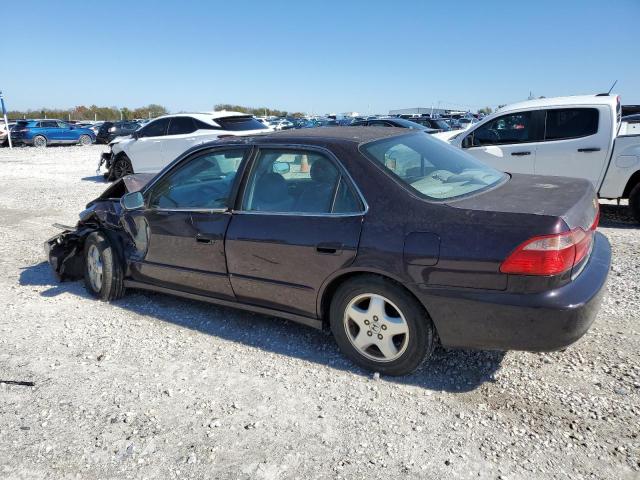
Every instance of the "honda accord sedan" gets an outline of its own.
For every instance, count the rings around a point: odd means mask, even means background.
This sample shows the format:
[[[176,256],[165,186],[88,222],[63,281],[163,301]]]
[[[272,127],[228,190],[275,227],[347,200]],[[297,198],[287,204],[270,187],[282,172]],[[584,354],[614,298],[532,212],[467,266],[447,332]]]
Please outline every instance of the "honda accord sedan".
[[[510,174],[488,167],[467,154],[423,133],[394,128],[328,127],[223,139],[189,149],[158,174],[130,175],[113,184],[81,213],[77,227],[68,227],[45,243],[50,263],[61,280],[84,279],[87,290],[100,300],[116,300],[129,288],[155,291],[281,317],[314,327],[330,329],[343,353],[361,367],[391,375],[408,374],[428,358],[437,342],[446,347],[542,351],[564,348],[584,335],[597,315],[610,264],[610,245],[596,229],[600,210],[591,183],[577,179]]]

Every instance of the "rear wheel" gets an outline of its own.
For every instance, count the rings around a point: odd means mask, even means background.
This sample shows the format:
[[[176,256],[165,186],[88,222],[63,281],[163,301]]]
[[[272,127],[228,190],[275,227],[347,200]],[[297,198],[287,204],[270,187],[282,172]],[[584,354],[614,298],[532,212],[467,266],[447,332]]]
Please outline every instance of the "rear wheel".
[[[102,234],[98,232],[94,232],[87,237],[84,248],[85,268],[85,273],[84,277],[86,289],[93,295],[98,298],[105,301],[114,300],[120,298],[124,295],[123,268],[108,239]]]
[[[79,144],[83,146],[87,146],[92,144],[92,140],[90,136],[88,135],[81,135],[79,138]]]
[[[390,375],[405,375],[416,369],[432,352],[434,345],[434,327],[425,310],[413,296],[399,285],[380,277],[367,275],[350,280],[339,287],[331,302],[330,317],[331,329],[342,352],[357,364],[370,370]]]
[[[125,176],[133,173],[133,169],[130,160],[124,155],[119,155],[114,162],[111,168],[111,174],[110,176],[111,180],[116,180]]]
[[[630,210],[636,221],[640,223],[640,182],[632,189],[629,195],[629,206]]]
[[[38,135],[33,138],[33,144],[34,146],[39,148],[43,148],[47,146],[47,141],[46,137],[39,135]]]

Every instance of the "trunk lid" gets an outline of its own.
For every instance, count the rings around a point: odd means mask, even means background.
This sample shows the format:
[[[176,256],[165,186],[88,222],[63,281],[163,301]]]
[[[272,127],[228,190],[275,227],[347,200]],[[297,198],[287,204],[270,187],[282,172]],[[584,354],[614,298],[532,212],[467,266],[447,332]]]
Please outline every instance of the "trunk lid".
[[[564,177],[512,174],[510,179],[498,187],[485,192],[462,199],[448,202],[449,206],[475,210],[522,214],[529,214],[560,218],[564,221],[570,230],[577,228],[588,230],[593,223],[598,211],[598,201],[592,185],[588,180]]]

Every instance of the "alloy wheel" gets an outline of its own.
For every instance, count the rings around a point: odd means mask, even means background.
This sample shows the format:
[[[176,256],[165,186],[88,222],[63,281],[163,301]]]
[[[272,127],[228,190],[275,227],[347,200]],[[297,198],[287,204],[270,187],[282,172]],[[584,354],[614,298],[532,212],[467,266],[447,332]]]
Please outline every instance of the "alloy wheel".
[[[348,339],[361,355],[376,362],[391,362],[402,356],[406,349],[409,342],[409,327],[404,315],[394,303],[382,295],[368,293],[359,295],[352,299],[346,307],[343,320]]]
[[[88,272],[91,285],[95,292],[100,292],[102,287],[103,275],[103,266],[99,250],[95,245],[91,245],[89,248],[86,259]]]

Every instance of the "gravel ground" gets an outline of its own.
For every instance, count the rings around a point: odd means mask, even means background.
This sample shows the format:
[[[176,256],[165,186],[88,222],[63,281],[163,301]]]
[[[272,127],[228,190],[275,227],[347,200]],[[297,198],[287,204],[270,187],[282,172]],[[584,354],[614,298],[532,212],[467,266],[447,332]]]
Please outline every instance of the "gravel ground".
[[[73,224],[86,203],[106,188],[94,170],[103,147],[0,148],[0,383],[0,478],[86,478],[93,479],[158,478],[280,479],[337,478],[640,478],[640,326],[640,231],[621,206],[603,205],[602,230],[611,240],[614,256],[607,295],[595,325],[581,341],[562,352],[548,353],[462,351],[437,349],[430,363],[409,377],[381,378],[358,369],[342,357],[330,336],[286,321],[155,294],[130,291],[124,299],[107,305],[89,298],[80,282],[57,284],[45,261],[41,243],[55,232],[52,222]]]

